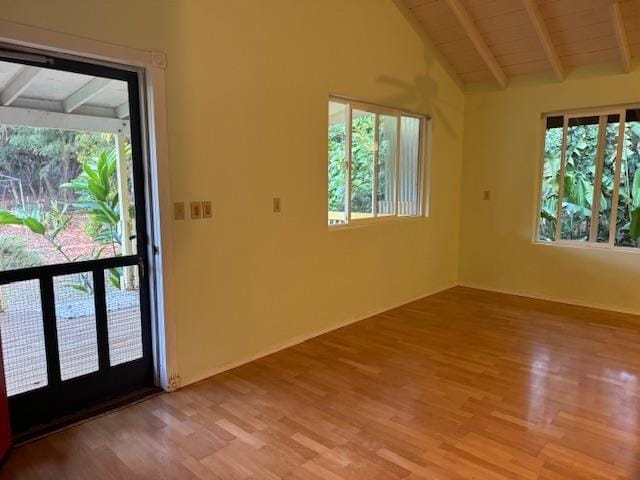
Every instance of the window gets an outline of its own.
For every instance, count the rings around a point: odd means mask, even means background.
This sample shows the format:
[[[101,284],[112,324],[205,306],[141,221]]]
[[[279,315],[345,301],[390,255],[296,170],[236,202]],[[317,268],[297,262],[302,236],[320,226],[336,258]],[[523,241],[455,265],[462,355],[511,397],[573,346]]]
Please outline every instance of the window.
[[[329,103],[328,148],[328,225],[339,225],[377,221],[385,218],[418,216],[422,214],[422,199],[424,163],[423,158],[423,145],[425,117],[392,109],[332,98]]]
[[[537,241],[580,244],[613,248],[617,247],[640,248],[640,109],[619,108],[587,114],[572,114],[547,116],[544,149]]]

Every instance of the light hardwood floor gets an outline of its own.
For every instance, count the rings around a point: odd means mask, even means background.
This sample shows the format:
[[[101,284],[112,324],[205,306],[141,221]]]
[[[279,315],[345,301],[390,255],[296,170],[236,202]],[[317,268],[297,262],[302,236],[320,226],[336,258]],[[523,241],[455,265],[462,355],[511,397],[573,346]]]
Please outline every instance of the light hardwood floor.
[[[322,336],[170,394],[160,396],[15,449],[0,474],[1,479],[213,479],[290,480],[499,479],[640,479],[640,318],[626,315],[456,287]]]

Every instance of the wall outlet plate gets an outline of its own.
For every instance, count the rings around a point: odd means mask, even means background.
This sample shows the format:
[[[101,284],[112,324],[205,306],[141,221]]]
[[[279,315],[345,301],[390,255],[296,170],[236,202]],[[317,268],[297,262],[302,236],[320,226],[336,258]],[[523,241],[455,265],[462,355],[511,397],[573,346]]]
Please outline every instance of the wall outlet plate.
[[[210,201],[203,201],[202,204],[202,218],[212,218],[212,202]]]
[[[184,202],[175,202],[174,205],[174,219],[177,220],[184,220],[185,218],[185,206]]]
[[[201,202],[191,202],[190,205],[191,219],[200,219],[202,216],[202,206]]]

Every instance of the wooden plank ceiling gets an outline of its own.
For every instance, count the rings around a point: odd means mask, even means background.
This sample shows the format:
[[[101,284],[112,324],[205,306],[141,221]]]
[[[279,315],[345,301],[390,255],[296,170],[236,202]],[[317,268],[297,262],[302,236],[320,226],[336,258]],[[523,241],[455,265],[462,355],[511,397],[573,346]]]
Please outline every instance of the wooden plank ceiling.
[[[504,89],[511,77],[544,72],[552,72],[561,81],[566,73],[579,66],[612,62],[618,62],[622,71],[630,71],[632,57],[640,57],[640,0],[402,0],[423,27],[426,33],[464,83],[469,84],[494,80]]]

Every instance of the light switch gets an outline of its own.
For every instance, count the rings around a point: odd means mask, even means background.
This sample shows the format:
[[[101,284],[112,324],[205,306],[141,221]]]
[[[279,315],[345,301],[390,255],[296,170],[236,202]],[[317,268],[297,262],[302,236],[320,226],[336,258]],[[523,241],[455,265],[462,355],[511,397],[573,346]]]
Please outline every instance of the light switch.
[[[184,202],[175,202],[174,205],[174,219],[177,220],[184,220],[185,218],[185,206]]]
[[[490,200],[491,195],[489,190],[485,190],[484,192],[483,190],[483,200]]]
[[[273,212],[276,213],[280,213],[281,211],[281,201],[280,197],[274,197],[273,200]]]
[[[212,202],[210,201],[203,201],[202,204],[202,218],[211,218],[212,216]]]
[[[191,202],[190,205],[191,215],[191,219],[200,219],[202,216],[202,206],[201,202]]]

